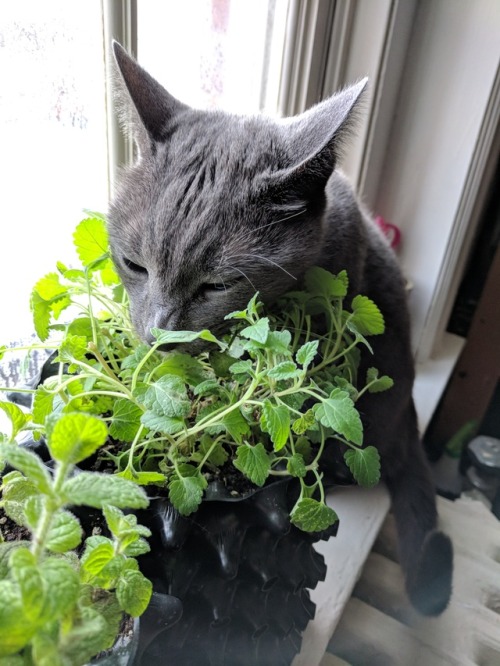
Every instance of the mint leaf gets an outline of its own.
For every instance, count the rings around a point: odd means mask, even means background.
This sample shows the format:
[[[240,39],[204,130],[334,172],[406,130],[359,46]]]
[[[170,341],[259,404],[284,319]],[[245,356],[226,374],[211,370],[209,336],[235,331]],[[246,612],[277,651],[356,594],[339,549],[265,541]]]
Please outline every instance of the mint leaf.
[[[76,476],[66,481],[63,486],[62,491],[70,503],[77,505],[86,505],[96,508],[101,508],[106,504],[112,504],[120,508],[146,508],[148,500],[144,490],[134,483],[117,475],[103,474],[92,472],[81,472]]]
[[[134,617],[140,616],[146,609],[149,603],[152,593],[152,583],[139,571],[125,570],[118,581],[116,588],[116,595],[121,608],[127,613]]]
[[[63,553],[78,547],[82,539],[82,529],[77,518],[67,511],[60,511],[54,515],[46,544],[47,549],[55,553]]]
[[[349,318],[347,324],[349,329],[364,336],[382,334],[385,328],[383,316],[379,309],[372,300],[365,296],[357,295],[352,302],[352,309],[353,313]]]
[[[292,523],[301,530],[308,532],[313,532],[325,530],[336,522],[338,517],[334,510],[322,503],[312,498],[302,498],[296,503],[290,515]]]
[[[173,505],[181,515],[188,515],[195,511],[201,502],[204,491],[207,485],[206,479],[201,475],[197,469],[189,465],[183,465],[178,467],[179,473],[169,482],[169,498]]]
[[[153,411],[147,410],[141,417],[141,423],[153,432],[158,432],[173,435],[181,431],[185,426],[184,418],[176,417],[171,417],[160,415]]]
[[[290,431],[290,413],[285,405],[276,405],[266,399],[263,404],[260,422],[262,430],[268,433],[274,445],[274,450],[277,451],[281,450],[287,442]]]
[[[76,603],[80,589],[79,577],[77,571],[66,561],[59,557],[50,557],[43,560],[40,566],[41,574],[48,592],[45,596],[43,612],[43,617],[49,621],[64,617],[66,614]]]
[[[258,320],[258,322],[254,324],[243,329],[239,334],[245,338],[246,338],[262,344],[266,343],[269,333],[269,319],[266,317]]]
[[[123,442],[132,442],[134,439],[140,426],[141,418],[143,411],[134,403],[127,399],[118,399],[114,404],[113,409],[112,420],[109,431],[111,437]]]
[[[119,477],[133,481],[137,484],[142,485],[156,484],[163,485],[166,479],[165,475],[159,472],[151,471],[152,472],[142,471],[135,471],[127,467],[124,471],[117,473]]]
[[[253,482],[256,486],[262,486],[268,477],[271,466],[271,460],[262,443],[259,443],[254,446],[247,444],[238,446],[236,453],[236,457],[233,461],[233,465]]]
[[[314,410],[316,417],[324,426],[329,427],[356,444],[361,445],[363,437],[363,429],[359,413],[356,409],[352,400],[346,392],[336,388],[332,392],[329,398],[314,406]]]
[[[304,343],[297,351],[296,354],[296,359],[299,364],[306,368],[311,364],[315,357],[317,353],[319,341],[315,340]]]
[[[48,495],[52,495],[52,482],[51,477],[47,469],[39,457],[31,451],[12,444],[8,444],[0,443],[0,457],[4,458],[16,469],[20,470],[34,486],[43,493]],[[4,477],[4,484],[6,479]]]
[[[84,582],[91,582],[95,577],[99,575],[104,568],[115,556],[113,543],[108,539],[95,545],[90,545],[87,543],[84,553],[81,558],[80,564],[84,575]]]
[[[248,423],[238,409],[234,409],[223,417],[222,423],[229,434],[237,443],[241,443],[242,437],[250,432],[250,428]]]
[[[287,461],[287,469],[288,473],[292,476],[301,478],[305,476],[307,472],[303,456],[299,453],[294,453]]]
[[[42,610],[44,598],[44,593],[42,579],[40,575],[35,557],[27,548],[18,548],[11,553],[10,560],[10,566],[13,577],[19,586],[20,590],[24,615],[31,621],[38,619]]]
[[[348,285],[348,280],[346,271],[342,271],[336,276],[332,274],[328,271],[320,267],[312,267],[306,272],[304,281],[307,291],[314,295],[321,295],[330,298],[342,298],[347,295]]]
[[[95,416],[83,413],[69,413],[62,416],[55,424],[48,438],[48,446],[53,458],[59,461],[75,464],[89,457],[104,444],[107,438],[107,429],[105,423]]]
[[[6,414],[10,421],[12,429],[11,434],[11,439],[14,439],[19,431],[24,427],[29,420],[30,417],[23,412],[17,405],[13,403],[0,401],[0,409]]]
[[[294,362],[290,360],[291,361],[285,361],[278,364],[268,371],[268,376],[274,379],[279,380],[283,380],[293,378],[301,375],[301,371],[297,369],[297,367]]]
[[[229,368],[230,373],[235,375],[242,374],[246,374],[251,376],[254,364],[251,360],[245,360],[243,361],[238,361],[232,364]]]
[[[20,525],[26,525],[26,519],[24,509],[26,502],[32,497],[39,496],[39,491],[33,482],[18,472],[12,472],[3,477],[2,502],[5,513],[15,522]],[[2,455],[0,448],[0,456]]]
[[[34,423],[44,425],[46,417],[53,412],[54,395],[48,392],[43,386],[39,386],[34,395],[32,411],[33,419]]]
[[[60,346],[58,356],[56,360],[62,362],[66,362],[71,363],[75,360],[84,360],[87,352],[87,338],[83,336],[68,334]]]
[[[144,397],[144,405],[149,409],[161,415],[171,417],[182,417],[188,415],[191,409],[191,404],[186,391],[186,387],[182,379],[175,375],[165,375],[149,387]]]
[[[292,430],[297,434],[301,435],[316,424],[316,420],[315,415],[312,409],[309,409],[300,417],[293,422],[292,426]]]
[[[220,442],[215,443],[213,439],[208,435],[204,434],[196,452],[192,456],[193,461],[197,462],[201,462],[207,453],[210,451],[208,461],[217,467],[221,466],[228,460],[228,453]]]
[[[278,331],[270,331],[266,341],[266,348],[272,350],[275,354],[279,354],[287,356],[291,356],[290,346],[292,337],[290,331],[284,330]]]
[[[359,485],[366,487],[371,487],[377,484],[380,479],[380,457],[376,448],[371,445],[363,449],[350,449],[344,453],[344,458],[349,468]]]
[[[368,386],[368,392],[373,393],[381,392],[390,389],[394,384],[393,379],[386,375],[379,376],[379,371],[375,368],[372,367],[367,370],[366,383],[371,385]]]
[[[167,331],[154,327],[150,329],[157,342],[162,344],[185,343],[191,342],[199,338],[211,342],[218,342],[217,338],[207,329],[198,332],[188,331]]]
[[[74,245],[81,261],[82,265],[86,267],[98,260],[105,257],[108,250],[108,236],[104,220],[94,217],[82,220],[77,226],[73,236]]]

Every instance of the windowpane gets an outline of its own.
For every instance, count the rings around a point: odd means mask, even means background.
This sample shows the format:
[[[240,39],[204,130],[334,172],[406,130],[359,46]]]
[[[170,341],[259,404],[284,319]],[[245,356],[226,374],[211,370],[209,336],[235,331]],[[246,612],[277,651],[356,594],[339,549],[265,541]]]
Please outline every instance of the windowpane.
[[[222,108],[238,113],[249,113],[261,110],[271,113],[275,113],[281,63],[288,0],[196,0],[170,1],[161,3],[144,0],[138,3],[138,56],[140,63],[174,95],[182,101],[199,108]]]
[[[2,193],[2,246],[0,266],[0,342],[7,342],[30,334],[32,330],[29,302],[30,291],[36,279],[53,270],[56,260],[71,261],[71,233],[84,208],[105,210],[107,198],[107,174],[103,46],[101,4],[96,1],[83,5],[61,0],[24,0],[20,2],[2,2],[0,6],[0,143],[1,147],[0,178]]]

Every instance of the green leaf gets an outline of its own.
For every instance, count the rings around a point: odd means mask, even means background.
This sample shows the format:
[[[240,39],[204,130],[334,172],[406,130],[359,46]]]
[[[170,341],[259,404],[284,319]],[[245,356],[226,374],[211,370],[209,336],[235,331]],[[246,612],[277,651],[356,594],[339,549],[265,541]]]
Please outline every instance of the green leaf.
[[[18,472],[13,472],[3,477],[2,501],[5,514],[19,525],[26,525],[26,518],[24,512],[24,508],[27,501],[30,497],[39,496],[39,491],[33,483]]]
[[[380,479],[380,457],[376,448],[371,445],[363,449],[350,449],[345,452],[344,458],[349,468],[357,482],[362,486],[367,487],[371,487],[377,484]]]
[[[224,465],[228,458],[228,453],[220,442],[215,442],[208,434],[204,434],[202,437],[196,452],[192,456],[192,460],[195,462],[201,462],[207,453],[210,451],[210,454],[208,458],[208,462],[218,467]]]
[[[153,432],[158,432],[173,435],[181,431],[185,426],[184,419],[177,417],[176,418],[160,415],[153,411],[147,410],[141,417],[141,423]]]
[[[222,423],[228,433],[237,443],[241,443],[243,436],[247,435],[250,431],[250,428],[248,423],[238,409],[235,409],[227,414],[222,418]]]
[[[347,439],[361,446],[363,437],[363,429],[359,413],[356,409],[353,402],[347,393],[336,387],[332,392],[329,398],[314,406],[314,410],[316,417],[323,425],[331,428]]]
[[[127,613],[134,617],[140,616],[146,609],[149,603],[152,593],[152,584],[140,571],[126,570],[120,578],[117,584],[116,591],[117,598],[121,608]]]
[[[64,559],[57,557],[50,557],[43,560],[40,565],[40,569],[47,591],[44,605],[43,614],[47,621],[63,617],[76,603],[80,587],[79,577],[77,571]]]
[[[322,503],[312,498],[305,497],[299,500],[294,507],[290,515],[292,523],[301,530],[308,532],[315,532],[325,530],[337,521],[338,517],[334,510]]]
[[[307,472],[303,456],[299,453],[294,453],[287,461],[287,470],[290,475],[301,478],[305,476]]]
[[[148,499],[143,489],[134,483],[117,475],[103,474],[92,472],[81,472],[76,476],[66,481],[63,486],[62,491],[70,503],[77,505],[85,505],[100,509],[104,504],[112,504],[120,508],[146,508],[148,504]]]
[[[137,484],[142,485],[157,484],[162,486],[166,479],[165,475],[158,472],[150,471],[138,471],[132,470],[128,467],[121,472],[117,473],[119,477],[133,481]]]
[[[216,379],[209,379],[204,381],[203,381],[194,387],[193,393],[197,396],[210,396],[222,393],[223,395],[224,390],[220,384]]]
[[[127,399],[117,399],[113,407],[112,421],[109,430],[109,434],[115,439],[122,442],[132,442],[136,435],[140,425],[143,412],[139,406]]]
[[[87,352],[87,338],[83,336],[68,334],[61,344],[59,348],[58,356],[56,360],[62,362],[72,363],[74,361],[83,361]]]
[[[278,364],[268,371],[268,376],[274,379],[279,380],[283,380],[293,378],[301,375],[302,374],[293,361],[289,360],[290,361],[285,361]]]
[[[191,404],[186,391],[186,387],[182,379],[175,375],[165,375],[149,387],[144,397],[144,403],[147,408],[162,416],[175,417],[182,417],[188,415],[191,409]]]
[[[197,332],[189,331],[172,331],[164,330],[154,327],[150,329],[157,342],[162,344],[185,343],[191,342],[197,339],[201,339],[212,342],[218,343],[219,341],[210,331],[206,329]]]
[[[347,295],[348,287],[348,279],[346,271],[342,271],[336,276],[321,267],[312,267],[306,272],[304,281],[307,291],[314,295],[322,295],[328,298],[343,298]]]
[[[0,656],[5,657],[19,652],[31,639],[36,629],[36,625],[32,623],[28,622],[23,612],[22,600],[18,586],[12,580],[0,580]]]
[[[74,245],[81,261],[82,265],[86,267],[98,260],[106,256],[108,249],[108,236],[104,220],[93,217],[82,220],[77,226],[73,236]]]
[[[291,351],[290,346],[292,337],[290,331],[286,330],[279,331],[270,331],[266,341],[266,347],[275,353],[287,356],[291,356]]]
[[[297,362],[306,368],[311,364],[315,357],[317,353],[319,341],[315,340],[304,343],[297,351],[296,356]]]
[[[83,413],[68,413],[60,417],[55,424],[48,438],[48,446],[53,458],[59,461],[75,464],[89,457],[107,441],[107,428],[104,422],[95,416]]]
[[[26,617],[31,621],[35,621],[40,616],[44,601],[44,592],[42,579],[37,564],[35,556],[26,548],[18,548],[12,552],[10,559],[10,567],[12,575],[20,588],[23,611]]]
[[[39,296],[45,301],[50,302],[63,296],[67,295],[67,288],[61,284],[59,276],[57,273],[49,273],[39,280],[35,285],[34,289]]]
[[[19,541],[0,541],[0,580],[8,577],[10,569],[9,563],[10,557],[13,551],[19,548],[29,548],[31,544],[29,541]]]
[[[55,514],[51,525],[46,544],[47,549],[55,553],[63,553],[78,547],[82,539],[82,529],[77,518],[67,511],[60,511]]]
[[[49,495],[52,494],[52,479],[47,469],[39,457],[32,452],[19,446],[11,444],[0,444],[0,457],[4,458],[16,469],[20,470],[41,492]]]
[[[264,484],[269,474],[271,466],[271,460],[262,443],[259,443],[254,446],[248,444],[237,446],[236,457],[233,461],[233,465],[256,485],[261,486]]]
[[[92,340],[92,320],[88,317],[79,317],[69,322],[67,329],[67,334],[86,338],[88,340]]]
[[[281,450],[287,442],[290,431],[290,413],[285,405],[275,405],[266,399],[263,404],[260,422],[262,430],[268,433],[274,445],[274,450],[277,451]]]
[[[363,336],[368,335],[373,335],[382,334],[385,328],[383,316],[379,309],[372,300],[365,296],[357,295],[352,302],[352,309],[353,313],[348,320],[348,326],[350,330]]]
[[[25,414],[16,404],[2,401],[0,399],[0,409],[6,414],[10,421],[12,426],[11,439],[14,439],[19,431],[23,428],[30,419],[29,415]]]
[[[269,325],[269,320],[266,316],[254,324],[243,329],[240,333],[240,335],[246,338],[263,344],[266,343],[270,330]]]
[[[169,498],[175,508],[183,515],[188,515],[195,511],[201,502],[204,491],[207,485],[206,479],[201,475],[197,469],[189,465],[183,465],[178,467],[178,474],[169,482]]]
[[[34,423],[44,425],[46,417],[53,412],[54,394],[49,393],[43,386],[39,386],[35,392],[32,411],[33,419]]]
[[[295,442],[294,446],[296,453],[300,453],[307,464],[313,459],[313,453],[310,440],[305,437],[298,437]]]
[[[115,556],[113,544],[110,539],[89,547],[88,542],[80,561],[81,565],[84,582],[90,582],[101,573],[104,568]]]
[[[160,365],[155,369],[155,377],[160,377],[165,374],[176,375],[183,379],[185,383],[191,386],[196,386],[202,382],[207,378],[207,373],[202,364],[198,359],[188,354],[176,352],[171,352]]]
[[[232,364],[229,368],[230,373],[234,375],[245,374],[251,376],[252,374],[254,364],[251,360],[247,359],[248,360],[238,361]]]
[[[295,420],[292,425],[292,429],[295,433],[300,435],[302,434],[314,426],[316,422],[315,415],[312,409],[308,409],[302,416]]]
[[[368,388],[369,393],[375,393],[384,391],[390,389],[394,384],[393,379],[386,375],[379,376],[379,372],[376,368],[372,367],[367,370],[366,383],[371,384]]]

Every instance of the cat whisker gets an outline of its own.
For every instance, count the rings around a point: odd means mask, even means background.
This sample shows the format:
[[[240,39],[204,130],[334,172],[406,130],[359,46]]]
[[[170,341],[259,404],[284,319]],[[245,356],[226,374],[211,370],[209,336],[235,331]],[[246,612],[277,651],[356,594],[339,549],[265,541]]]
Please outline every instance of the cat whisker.
[[[248,254],[236,255],[231,255],[228,260],[231,260],[239,257],[250,258],[254,258],[266,261],[275,266],[284,272],[292,278],[292,279],[297,280],[298,278],[292,274],[276,262],[266,257],[257,254],[247,253]]]
[[[238,272],[246,279],[247,279],[250,284],[255,292],[257,292],[258,291],[255,286],[247,275],[240,269],[234,266],[230,266],[228,267]]]
[[[279,224],[302,214],[308,209],[304,208],[303,208],[285,217],[267,224],[261,227],[259,227],[259,230],[262,230],[274,225]]]

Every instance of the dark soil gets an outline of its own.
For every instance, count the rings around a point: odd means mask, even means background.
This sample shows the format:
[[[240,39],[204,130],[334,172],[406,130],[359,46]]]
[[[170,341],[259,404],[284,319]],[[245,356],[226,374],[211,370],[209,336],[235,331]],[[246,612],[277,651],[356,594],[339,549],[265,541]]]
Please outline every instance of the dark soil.
[[[18,525],[6,515],[2,508],[0,508],[0,530],[2,537],[5,542],[10,542],[24,540],[31,540],[31,532],[26,528]]]

